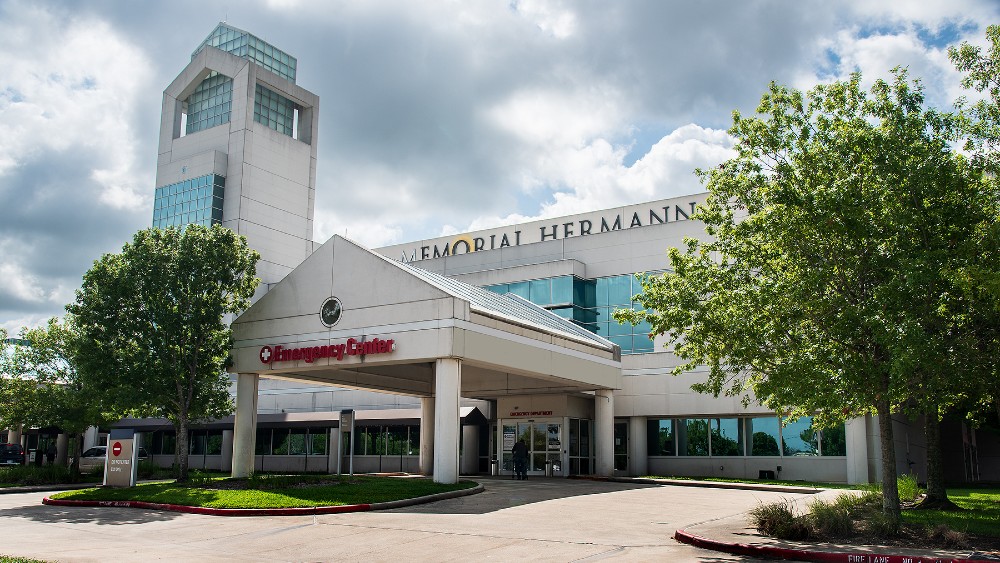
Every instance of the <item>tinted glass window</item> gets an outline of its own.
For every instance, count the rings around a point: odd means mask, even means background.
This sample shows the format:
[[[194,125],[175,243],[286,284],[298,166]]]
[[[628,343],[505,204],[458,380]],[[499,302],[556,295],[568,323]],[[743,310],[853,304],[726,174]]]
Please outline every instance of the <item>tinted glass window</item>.
[[[555,304],[572,303],[574,300],[574,278],[571,276],[560,276],[552,279],[551,288],[552,290],[551,303]]]
[[[845,425],[842,423],[833,427],[822,429],[820,434],[821,438],[821,455],[826,456],[846,456],[846,436]]]
[[[671,419],[664,419],[656,420],[647,420],[647,434],[649,455],[654,456],[675,456],[673,422]]]
[[[678,450],[679,455],[694,456],[707,456],[709,452],[708,441],[709,430],[708,419],[677,419]]]
[[[722,419],[712,419],[711,438],[711,448],[713,456],[743,456],[743,436],[740,427],[740,420],[736,418],[724,418]]]
[[[819,454],[819,434],[813,426],[812,417],[807,416],[786,424],[782,430],[782,440],[784,455],[789,456],[814,456]]]
[[[780,456],[779,441],[779,421],[777,417],[767,417],[765,418],[755,418],[747,419],[747,431],[751,438],[751,456]]]

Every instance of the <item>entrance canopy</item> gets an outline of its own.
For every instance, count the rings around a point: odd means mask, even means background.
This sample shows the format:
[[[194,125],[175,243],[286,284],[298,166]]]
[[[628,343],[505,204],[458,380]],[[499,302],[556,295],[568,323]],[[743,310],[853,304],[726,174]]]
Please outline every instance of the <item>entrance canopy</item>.
[[[426,397],[435,396],[435,361],[446,359],[461,361],[460,396],[483,399],[511,395],[576,392],[620,389],[622,384],[620,349],[612,343],[548,311],[512,294],[500,295],[383,257],[340,236],[334,236],[233,322],[235,372]]]

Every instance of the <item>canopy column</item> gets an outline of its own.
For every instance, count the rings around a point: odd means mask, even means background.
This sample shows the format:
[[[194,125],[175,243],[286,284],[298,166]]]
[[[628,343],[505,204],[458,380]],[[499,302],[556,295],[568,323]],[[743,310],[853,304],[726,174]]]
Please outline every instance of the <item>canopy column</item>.
[[[236,411],[234,429],[232,465],[232,478],[244,478],[249,476],[254,470],[259,375],[254,373],[240,373],[237,377]]]
[[[433,478],[434,482],[450,484],[457,483],[459,478],[460,395],[461,383],[461,361],[451,358],[438,358],[435,363],[434,432],[434,453]]]
[[[435,401],[434,397],[421,397],[420,441],[419,460],[419,469],[421,474],[428,476],[432,475],[434,464],[434,437]]]
[[[600,476],[612,476],[614,465],[614,417],[613,392],[609,389],[602,389],[595,392],[595,448],[596,458],[595,463],[596,474]]]

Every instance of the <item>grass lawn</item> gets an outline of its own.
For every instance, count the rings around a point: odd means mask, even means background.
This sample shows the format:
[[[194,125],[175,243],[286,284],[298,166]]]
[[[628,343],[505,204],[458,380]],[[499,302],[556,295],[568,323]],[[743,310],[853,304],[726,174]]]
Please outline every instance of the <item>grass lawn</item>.
[[[8,556],[4,555],[0,555],[0,563],[46,563],[43,561],[34,559],[19,557]]]
[[[465,481],[453,485],[439,484],[425,478],[409,478],[323,475],[319,476],[261,476],[248,479],[217,478],[183,485],[171,482],[141,484],[133,488],[96,488],[53,494],[52,499],[83,500],[130,500],[215,508],[284,508],[367,504],[412,498],[474,487],[477,483]]]
[[[910,524],[921,524],[929,526],[945,524],[954,530],[978,535],[1000,537],[1000,488],[982,488],[970,489],[948,488],[948,496],[950,500],[965,510],[961,511],[917,510],[903,510],[902,517],[904,522]]]

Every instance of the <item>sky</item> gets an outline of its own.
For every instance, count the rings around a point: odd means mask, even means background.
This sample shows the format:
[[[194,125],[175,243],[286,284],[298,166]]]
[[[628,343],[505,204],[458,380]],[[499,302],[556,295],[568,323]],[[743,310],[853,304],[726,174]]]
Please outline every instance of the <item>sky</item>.
[[[750,115],[771,80],[804,90],[861,71],[867,84],[901,64],[922,80],[929,103],[947,109],[963,91],[947,57],[946,46],[964,41],[982,45],[986,25],[1000,22],[1000,3],[995,0],[691,1],[658,0],[574,1],[296,0],[49,1],[0,0],[0,325],[12,334],[63,313],[86,271],[102,254],[119,251],[135,232],[151,225],[161,93],[190,60],[191,53],[221,20],[256,35],[298,58],[298,84],[320,96],[315,241],[339,234],[373,247],[701,192],[694,169],[715,166],[732,155],[733,140],[727,135],[734,109]]]

